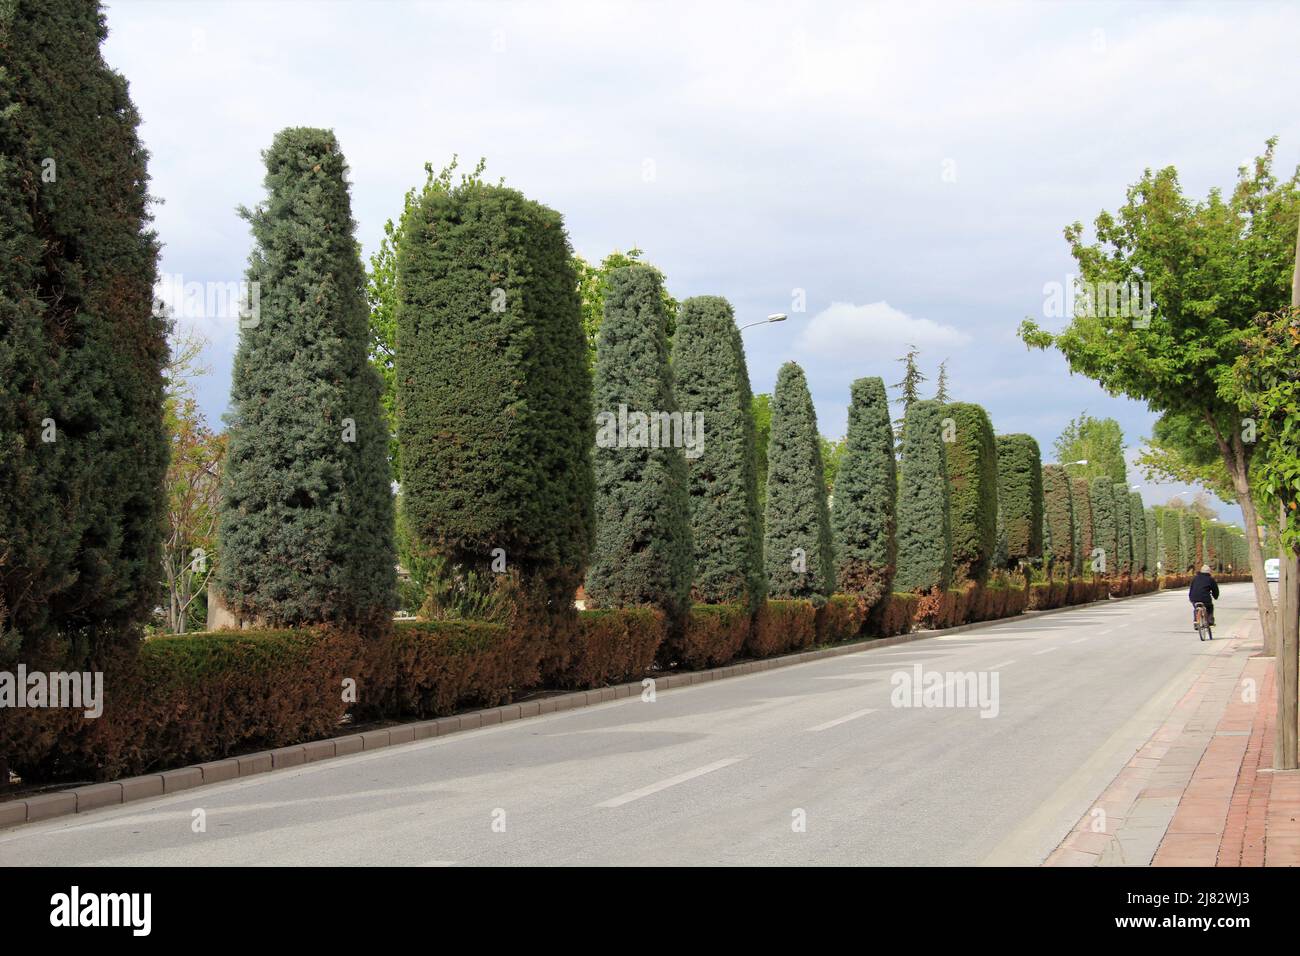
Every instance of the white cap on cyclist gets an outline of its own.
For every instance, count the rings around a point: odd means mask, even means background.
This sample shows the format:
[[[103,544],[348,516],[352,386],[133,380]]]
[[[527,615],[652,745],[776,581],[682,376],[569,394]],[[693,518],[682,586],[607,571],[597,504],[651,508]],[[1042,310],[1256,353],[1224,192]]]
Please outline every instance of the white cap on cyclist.
[[[1203,564],[1200,569],[1201,573],[1210,573],[1211,570],[1209,564]]]

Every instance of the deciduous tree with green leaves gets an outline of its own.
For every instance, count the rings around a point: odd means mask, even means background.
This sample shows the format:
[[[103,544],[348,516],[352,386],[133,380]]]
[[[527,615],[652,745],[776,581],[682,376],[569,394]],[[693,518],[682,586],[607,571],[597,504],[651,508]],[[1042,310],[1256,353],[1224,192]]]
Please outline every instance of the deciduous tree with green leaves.
[[[1053,449],[1058,461],[1072,478],[1090,479],[1100,475],[1108,475],[1114,483],[1124,483],[1127,479],[1122,428],[1116,420],[1111,418],[1098,419],[1084,412],[1067,424],[1053,444]]]
[[[1048,332],[1027,318],[1020,335],[1029,347],[1058,347],[1073,370],[1098,381],[1108,392],[1147,402],[1153,410],[1199,420],[1218,447],[1249,530],[1260,524],[1253,494],[1251,464],[1256,446],[1247,440],[1239,406],[1221,393],[1220,385],[1228,379],[1258,314],[1283,308],[1290,294],[1300,200],[1300,169],[1281,182],[1273,175],[1274,139],[1250,167],[1241,167],[1235,187],[1227,197],[1217,187],[1201,202],[1185,197],[1175,168],[1145,171],[1116,213],[1103,212],[1094,220],[1095,241],[1086,241],[1081,222],[1064,230],[1083,282],[1092,288],[1146,289],[1153,304],[1150,315],[1135,315],[1122,308],[1084,309],[1059,333]],[[1262,549],[1256,534],[1247,535],[1257,603],[1266,635],[1274,635],[1273,603],[1264,574]]]

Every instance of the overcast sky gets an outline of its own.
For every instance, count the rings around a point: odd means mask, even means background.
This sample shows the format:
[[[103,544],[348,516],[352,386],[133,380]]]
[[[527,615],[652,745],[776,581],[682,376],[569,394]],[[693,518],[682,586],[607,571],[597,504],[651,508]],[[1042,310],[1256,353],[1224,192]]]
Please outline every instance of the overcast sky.
[[[998,432],[1030,432],[1052,461],[1051,442],[1080,411],[1118,418],[1134,451],[1156,417],[1141,403],[1110,397],[1051,353],[1028,353],[1014,332],[1025,315],[1059,328],[1062,320],[1044,317],[1045,286],[1068,283],[1073,269],[1061,228],[1118,206],[1144,168],[1175,164],[1190,195],[1231,185],[1237,168],[1279,135],[1278,169],[1287,175],[1300,159],[1300,115],[1294,106],[1300,9],[1283,3],[764,4],[472,3],[116,0],[108,4],[107,60],[128,78],[149,149],[164,273],[188,282],[236,282],[245,268],[251,238],[235,207],[262,198],[262,151],[282,126],[334,128],[351,167],[353,211],[367,257],[427,163],[488,161],[487,173],[564,213],[575,250],[592,260],[635,244],[662,270],[675,297],[720,293],[732,302],[742,324],[782,310],[791,320],[744,332],[754,391],[770,391],[781,362],[796,359],[808,373],[824,435],[842,436],[850,381],[868,374],[896,383],[907,342],[918,345],[931,389],[937,366],[946,357],[953,397],[985,405]],[[214,421],[226,408],[237,323],[226,316],[197,320],[212,342],[199,399]],[[1163,502],[1182,486],[1155,486],[1134,472],[1148,503]]]

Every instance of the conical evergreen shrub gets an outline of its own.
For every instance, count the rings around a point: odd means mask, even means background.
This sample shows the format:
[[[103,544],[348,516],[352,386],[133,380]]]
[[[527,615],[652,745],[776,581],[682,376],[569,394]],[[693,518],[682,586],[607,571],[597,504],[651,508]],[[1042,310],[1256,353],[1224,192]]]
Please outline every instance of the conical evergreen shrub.
[[[1132,491],[1128,493],[1132,544],[1132,560],[1133,574],[1138,577],[1146,572],[1146,553],[1147,553],[1145,508],[1140,493]]]
[[[596,414],[595,485],[596,538],[586,585],[587,597],[593,607],[655,606],[678,618],[688,609],[693,565],[686,446],[697,439],[710,442],[708,433],[686,435],[686,426],[695,427],[696,420],[679,412],[674,395],[673,373],[669,363],[668,322],[659,271],[648,265],[638,264],[617,269],[610,274],[597,346],[594,393]],[[674,438],[673,421],[681,425]]]
[[[698,413],[705,429],[697,454],[687,454],[694,563],[693,600],[702,603],[739,603],[757,609],[767,589],[762,560],[762,532],[758,501],[752,397],[743,346],[730,304],[722,297],[702,296],[685,300],[677,319],[672,356],[676,401],[683,415]]]
[[[233,369],[229,438],[220,526],[222,553],[218,580],[234,613],[275,626],[329,622],[366,624],[387,622],[395,603],[393,502],[387,458],[388,432],[380,406],[380,381],[367,360],[368,311],[364,295],[364,275],[354,232],[344,158],[332,131],[308,128],[282,129],[265,154],[267,199],[244,214],[251,224],[255,244],[246,278],[259,303],[255,316],[244,319]]]
[[[1100,557],[1092,560],[1100,562],[1099,567],[1100,573],[1111,575],[1119,573],[1117,532],[1118,534],[1114,488],[1114,484],[1108,476],[1097,476],[1090,481],[1090,501],[1092,513],[1093,535],[1093,552],[1101,551]]]
[[[998,477],[997,448],[993,428],[986,411],[979,405],[965,402],[946,404],[943,409],[942,435],[949,489],[949,504],[952,545],[953,581],[958,585],[968,582],[983,583],[988,576],[997,542]]]
[[[523,589],[531,610],[567,615],[588,565],[593,525],[591,381],[571,250],[561,215],[514,190],[468,177],[450,189],[428,189],[407,215],[398,248],[397,409],[404,518],[419,549],[442,560],[466,581],[473,577]]]
[[[890,593],[897,562],[897,478],[893,431],[883,379],[874,377],[858,379],[852,384],[846,436],[834,487],[834,506],[830,513],[836,562],[836,591],[857,596],[868,607]]]
[[[1090,571],[1091,553],[1093,546],[1092,513],[1088,479],[1074,477],[1071,481],[1071,496],[1073,513],[1075,518],[1075,574],[1082,574]]]
[[[1133,543],[1130,499],[1127,486],[1121,483],[1112,483],[1116,529],[1116,563],[1115,574],[1128,575],[1132,573]]]
[[[1160,558],[1163,574],[1170,575],[1181,573],[1183,566],[1181,539],[1181,524],[1179,512],[1172,508],[1163,508],[1160,518]]]
[[[1004,562],[1011,566],[1042,555],[1042,485],[1041,458],[1037,441],[1025,433],[996,436],[998,471],[998,520],[1001,534],[1005,540]]]
[[[821,604],[833,590],[835,570],[823,465],[814,407],[802,368],[789,361],[780,368],[772,400],[772,417],[768,451],[768,477],[765,522],[764,558],[769,597],[779,599],[808,599]]]
[[[136,129],[140,121],[124,78],[106,65],[99,48],[108,33],[100,6],[92,0],[10,0],[0,4],[0,389],[0,662],[20,652],[28,666],[61,658],[73,641],[79,653],[134,646],[157,601],[167,445],[162,422],[168,322],[153,306],[158,245],[150,224],[147,159]]]
[[[1075,534],[1069,475],[1061,465],[1050,464],[1043,467],[1042,476],[1044,499],[1044,518],[1045,534],[1044,555],[1054,572],[1068,577],[1073,563]]]
[[[944,405],[932,400],[918,400],[906,410],[903,424],[898,503],[898,569],[895,581],[895,590],[921,592],[948,588],[952,580],[952,540],[949,519],[949,486],[946,469],[943,433]]]

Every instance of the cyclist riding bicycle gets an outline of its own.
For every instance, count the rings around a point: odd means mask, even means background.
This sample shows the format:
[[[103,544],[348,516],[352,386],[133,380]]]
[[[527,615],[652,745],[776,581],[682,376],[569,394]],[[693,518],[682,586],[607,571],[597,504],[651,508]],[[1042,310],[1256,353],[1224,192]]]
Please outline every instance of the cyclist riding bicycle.
[[[1195,624],[1195,605],[1199,603],[1205,605],[1207,625],[1214,627],[1214,611],[1213,600],[1219,597],[1219,587],[1211,574],[1209,564],[1204,564],[1201,568],[1199,573],[1194,576],[1189,589],[1189,600],[1193,605],[1193,619]]]

